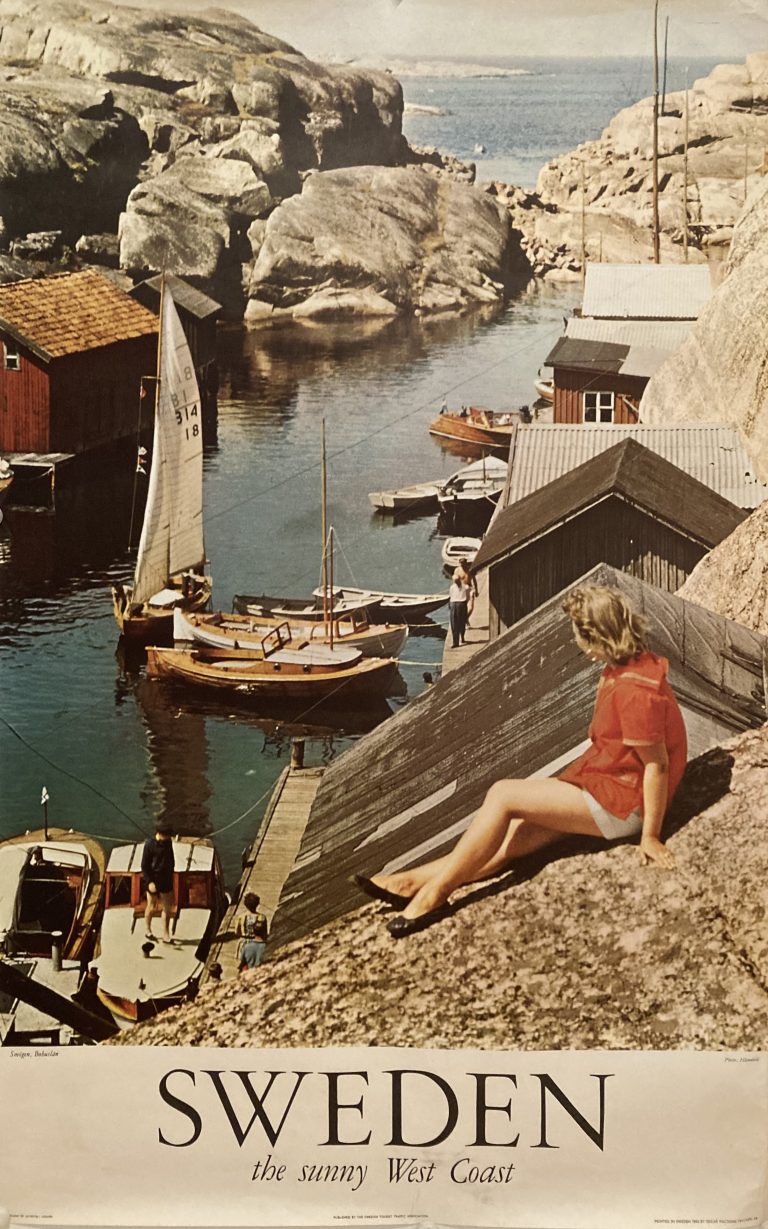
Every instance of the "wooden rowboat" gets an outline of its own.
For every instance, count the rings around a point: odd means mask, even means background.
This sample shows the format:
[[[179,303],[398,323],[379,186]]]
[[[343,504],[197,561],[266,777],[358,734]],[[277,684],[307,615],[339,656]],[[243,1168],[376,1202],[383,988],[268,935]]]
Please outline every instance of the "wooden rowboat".
[[[448,602],[448,594],[434,593],[430,594],[404,593],[370,590],[344,586],[334,587],[334,599],[350,604],[371,604],[372,612],[372,621],[411,623],[416,623]],[[320,590],[315,590],[319,600]]]
[[[216,650],[168,649],[153,646],[147,649],[147,674],[151,677],[188,683],[244,699],[273,699],[282,701],[296,699],[321,701],[366,693],[385,694],[396,677],[397,663],[394,659],[363,658],[351,665],[310,664],[300,653],[288,649],[279,651],[266,658],[256,658],[247,650],[221,650],[221,657]]]
[[[320,589],[317,597],[296,599],[257,595],[236,594],[233,599],[234,610],[238,613],[257,618],[264,616],[274,617],[280,620],[293,621],[322,622],[325,617],[322,599],[322,590]],[[362,612],[372,621],[376,610],[381,603],[380,597],[373,597],[367,601],[347,601],[336,597],[328,611],[334,618],[347,615],[354,611]]]
[[[368,497],[370,502],[377,511],[386,513],[409,512],[425,512],[431,510],[437,506],[438,493],[444,484],[444,478],[415,484],[392,490],[369,492]]]

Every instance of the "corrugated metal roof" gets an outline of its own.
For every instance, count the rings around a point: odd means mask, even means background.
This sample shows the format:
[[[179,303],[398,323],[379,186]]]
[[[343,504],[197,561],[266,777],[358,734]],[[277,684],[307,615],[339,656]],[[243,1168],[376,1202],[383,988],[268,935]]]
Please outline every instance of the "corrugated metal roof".
[[[170,290],[175,303],[200,320],[220,312],[221,304],[194,287],[189,283],[175,275],[165,274],[166,287]],[[133,294],[141,287],[148,287],[155,293],[159,304],[162,276],[158,275],[137,284],[131,293]]]
[[[713,292],[708,265],[604,264],[587,265],[582,310],[582,315],[586,317],[672,320],[677,319],[696,319]]]
[[[665,361],[668,356],[667,352],[647,347],[637,346],[630,346],[628,355],[622,363],[619,374],[649,379]]]
[[[388,865],[411,866],[447,851],[490,785],[501,777],[547,775],[585,739],[600,669],[578,650],[558,595],[496,639],[329,765],[320,784],[294,868],[283,889],[270,936],[275,945],[302,938],[316,928],[366,903],[348,879],[353,873],[374,874]],[[738,731],[764,722],[762,655],[767,639],[698,606],[603,565],[589,574],[589,581],[620,588],[636,609],[651,616],[651,646],[670,660],[670,680],[685,711],[704,715],[689,728],[691,757],[702,753],[722,737],[722,730]]]
[[[608,320],[578,317],[572,317],[567,321],[565,333],[566,337],[660,350],[668,353],[678,348],[688,336],[694,324],[692,320],[677,321],[639,320]]]
[[[665,427],[636,424],[531,424],[520,426],[510,460],[507,503],[515,502],[624,439],[635,439],[741,508],[754,508],[768,498],[768,487],[759,481],[737,430],[717,424]]]
[[[56,274],[36,279],[28,279],[0,286],[0,328],[47,360],[94,349],[132,338],[156,334],[159,327],[156,316],[108,279],[91,269],[77,272]]]
[[[476,570],[487,566],[495,560],[508,555],[562,523],[565,518],[577,516],[610,494],[620,495],[652,516],[710,548],[718,544],[740,524],[747,513],[634,439],[625,439],[504,509],[494,520],[473,563]]]

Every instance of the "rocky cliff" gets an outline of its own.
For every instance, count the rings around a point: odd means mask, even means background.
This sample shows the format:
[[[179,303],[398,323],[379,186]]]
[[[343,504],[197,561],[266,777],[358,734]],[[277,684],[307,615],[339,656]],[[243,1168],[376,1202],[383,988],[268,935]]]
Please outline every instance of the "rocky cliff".
[[[763,634],[768,634],[768,503],[764,503],[754,512],[726,539],[705,556],[692,572],[679,592],[681,596]]]
[[[0,277],[40,270],[33,262],[68,260],[74,247],[86,259],[118,265],[134,279],[164,267],[186,277],[241,311],[251,282],[258,300],[293,309],[301,282],[309,298],[329,289],[345,290],[346,263],[335,261],[334,242],[344,245],[352,205],[341,209],[344,181],[337,177],[325,192],[317,184],[268,228],[266,222],[285,199],[297,197],[310,171],[318,177],[345,167],[404,165],[410,154],[401,132],[403,102],[400,84],[387,72],[316,64],[239,16],[221,10],[185,15],[71,0],[0,0],[0,99],[5,121],[0,132]],[[395,312],[418,300],[425,311],[503,295],[512,242],[508,220],[479,193],[475,206],[452,197],[446,204],[446,228],[435,222],[440,210],[422,185],[425,173],[415,167],[401,173],[400,188],[425,202],[416,229],[438,236],[402,276],[413,283],[411,290],[386,299]],[[383,200],[369,174],[350,188],[361,233],[367,228],[370,295],[356,300],[356,310],[378,312],[378,292],[391,290],[391,252],[375,249],[376,234],[391,238],[386,219],[392,196],[382,179]],[[323,208],[331,211],[319,218],[327,249],[292,276],[297,250],[290,242],[294,225],[314,226]],[[423,287],[458,273],[462,282],[460,294],[423,293]],[[269,241],[257,275],[251,272],[268,231]],[[274,279],[277,265],[288,275],[284,295]],[[487,230],[494,225],[496,258],[488,255]],[[436,249],[449,252],[435,276]],[[478,266],[466,272],[474,245],[478,250]],[[460,251],[454,261],[449,250],[458,238]]]
[[[196,1001],[118,1037],[118,1044],[178,1044],[243,1046],[349,1045],[354,1044],[520,1048],[764,1048],[768,1034],[768,848],[763,835],[768,797],[768,727],[747,734],[691,764],[666,825],[678,866],[670,872],[640,866],[634,846],[566,842],[544,859],[531,861],[494,883],[465,890],[451,918],[397,943],[383,929],[388,910],[371,905],[281,950],[260,968],[226,984],[206,986]]]
[[[768,395],[768,356],[765,339],[765,322],[768,311],[768,181],[760,181],[736,223],[724,278],[683,345],[663,364],[648,383],[641,405],[641,420],[650,423],[671,423],[687,421],[720,421],[740,428],[761,480],[768,478],[768,415],[765,411]]]
[[[526,204],[518,195],[509,201],[516,224],[521,226],[538,273],[562,269],[568,276],[580,258],[582,205],[585,210],[585,237],[589,260],[619,261],[651,260],[653,98],[646,98],[618,113],[598,140],[587,142],[543,167]],[[694,81],[688,93],[688,176],[687,199],[691,260],[704,260],[713,248],[724,251],[748,190],[758,182],[764,170],[764,151],[768,144],[768,54],[749,54],[744,65],[719,65],[707,77]],[[665,95],[659,126],[659,203],[662,261],[683,260],[683,234],[686,206],[684,160],[685,138],[685,91]],[[493,190],[504,199],[508,194],[505,185],[495,185]]]

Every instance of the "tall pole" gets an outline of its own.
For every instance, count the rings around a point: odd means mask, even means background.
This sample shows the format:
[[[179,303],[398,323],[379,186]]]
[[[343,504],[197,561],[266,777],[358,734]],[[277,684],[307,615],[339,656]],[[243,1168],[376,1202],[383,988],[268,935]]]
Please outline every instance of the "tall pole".
[[[683,243],[685,264],[689,259],[689,216],[688,207],[689,173],[688,157],[689,145],[689,101],[688,76],[686,71],[685,106],[684,111],[684,151],[683,174]]]
[[[666,90],[668,55],[668,46],[669,16],[665,21],[664,51],[663,62],[662,91],[661,112],[662,118],[665,114]]]
[[[321,513],[322,555],[321,580],[323,592],[323,611],[326,634],[328,630],[329,609],[327,544],[327,476],[325,422],[324,417],[321,421]]]
[[[745,202],[748,193],[749,151],[749,123],[752,113],[752,103],[750,107],[749,115],[745,121],[744,161],[743,176],[743,198]]]
[[[585,171],[583,157],[580,161],[581,204],[581,276],[582,284],[584,286],[586,270],[586,198]]]
[[[653,113],[653,186],[652,222],[653,236],[653,260],[657,265],[660,261],[659,216],[659,177],[658,173],[659,141],[658,125],[659,117],[659,66],[658,43],[658,12],[659,0],[655,0],[654,9],[654,90]]]

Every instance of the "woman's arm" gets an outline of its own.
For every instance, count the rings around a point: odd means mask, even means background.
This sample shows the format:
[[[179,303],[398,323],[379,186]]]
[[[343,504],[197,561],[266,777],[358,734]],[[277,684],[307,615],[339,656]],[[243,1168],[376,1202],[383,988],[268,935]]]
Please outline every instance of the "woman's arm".
[[[640,846],[641,861],[645,864],[653,862],[668,868],[674,866],[674,857],[660,838],[668,800],[668,773],[669,765],[667,749],[664,743],[632,744],[644,765],[643,786],[643,825]]]

